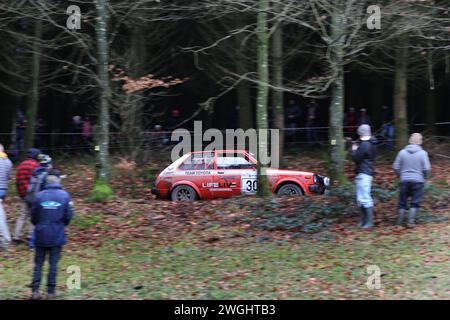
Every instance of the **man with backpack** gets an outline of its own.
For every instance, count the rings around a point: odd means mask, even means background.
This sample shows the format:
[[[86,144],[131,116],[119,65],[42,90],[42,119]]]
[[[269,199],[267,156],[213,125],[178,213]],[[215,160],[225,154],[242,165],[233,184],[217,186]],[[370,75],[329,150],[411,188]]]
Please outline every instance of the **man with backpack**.
[[[424,185],[431,169],[431,166],[428,154],[421,146],[423,141],[422,135],[418,133],[415,133],[410,136],[409,144],[402,150],[398,154],[394,163],[393,167],[400,179],[400,190],[398,208],[398,215],[396,224],[400,226],[403,223],[405,210],[407,210],[408,204],[408,197],[411,197],[411,205],[408,214],[407,227],[414,228],[417,211],[421,204],[423,196]]]
[[[31,207],[37,195],[40,191],[44,190],[46,183],[46,178],[48,174],[53,168],[53,164],[52,160],[48,155],[44,154],[38,154],[38,161],[40,165],[37,169],[34,170],[30,180],[29,186],[25,197],[25,201],[27,202],[29,207]],[[31,232],[31,236],[29,242],[30,249],[34,249],[35,245],[34,242],[35,238],[33,236],[33,232]]]
[[[11,241],[11,239],[7,223],[6,215],[3,206],[3,202],[6,196],[8,185],[12,170],[12,163],[5,152],[2,144],[0,144],[0,249],[6,249]]]
[[[42,269],[44,263],[47,255],[49,256],[49,270],[47,284],[47,299],[53,299],[55,296],[57,273],[57,267],[60,257],[62,247],[66,244],[65,228],[70,222],[73,216],[73,211],[70,196],[61,186],[61,179],[58,171],[54,170],[46,174],[44,190],[38,193],[33,201],[31,209],[31,220],[35,227],[34,233],[35,241],[35,263],[32,282],[32,299],[39,299],[40,295],[39,291],[41,279]]]
[[[33,202],[35,197],[45,186],[46,181],[45,179],[47,175],[53,168],[53,163],[51,157],[45,154],[39,154],[38,157],[39,167],[34,170],[32,174],[26,196],[25,195],[25,200],[30,206]]]
[[[33,229],[32,225],[30,221],[30,204],[24,199],[26,198],[30,182],[30,180],[35,169],[36,169],[41,165],[38,161],[38,157],[41,153],[40,149],[30,148],[27,152],[27,159],[20,163],[16,169],[16,185],[18,194],[22,201],[21,208],[21,213],[17,219],[13,236],[13,242],[17,244],[22,242],[21,237],[23,228],[25,224],[27,224],[29,233],[28,234],[28,238],[30,237]]]

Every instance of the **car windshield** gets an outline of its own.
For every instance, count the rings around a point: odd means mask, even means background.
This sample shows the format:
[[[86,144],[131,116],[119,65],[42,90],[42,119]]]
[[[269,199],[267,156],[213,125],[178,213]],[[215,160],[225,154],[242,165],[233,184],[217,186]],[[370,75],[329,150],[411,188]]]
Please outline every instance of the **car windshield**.
[[[254,166],[250,161],[246,159],[245,155],[240,153],[235,154],[229,153],[231,154],[218,154],[217,161],[217,169],[249,169],[254,167]]]

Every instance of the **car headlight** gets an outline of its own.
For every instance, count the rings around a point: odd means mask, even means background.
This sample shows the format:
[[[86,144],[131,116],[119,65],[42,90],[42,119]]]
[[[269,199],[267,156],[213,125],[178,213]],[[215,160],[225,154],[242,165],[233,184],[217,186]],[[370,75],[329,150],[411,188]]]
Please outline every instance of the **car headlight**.
[[[330,186],[330,178],[326,177],[323,178],[324,184],[326,187]]]

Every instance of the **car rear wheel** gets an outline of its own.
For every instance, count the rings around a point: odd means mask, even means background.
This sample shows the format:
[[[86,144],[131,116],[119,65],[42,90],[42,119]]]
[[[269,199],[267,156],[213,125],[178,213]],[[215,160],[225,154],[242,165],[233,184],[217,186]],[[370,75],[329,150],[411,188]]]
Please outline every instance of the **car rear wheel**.
[[[172,201],[193,201],[197,199],[197,194],[195,190],[191,187],[186,185],[181,185],[176,187],[175,187],[171,194],[171,197]]]
[[[291,183],[287,183],[279,188],[277,195],[282,196],[287,196],[285,195],[294,196],[298,196],[303,195],[303,193],[300,187],[295,184]]]

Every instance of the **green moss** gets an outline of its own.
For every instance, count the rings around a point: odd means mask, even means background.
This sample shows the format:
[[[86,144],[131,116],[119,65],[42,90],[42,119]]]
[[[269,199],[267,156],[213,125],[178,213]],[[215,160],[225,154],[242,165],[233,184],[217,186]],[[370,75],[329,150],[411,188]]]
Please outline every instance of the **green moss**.
[[[89,196],[88,201],[95,202],[104,202],[108,201],[111,196],[113,195],[113,191],[106,181],[102,180],[97,180],[93,189]]]

